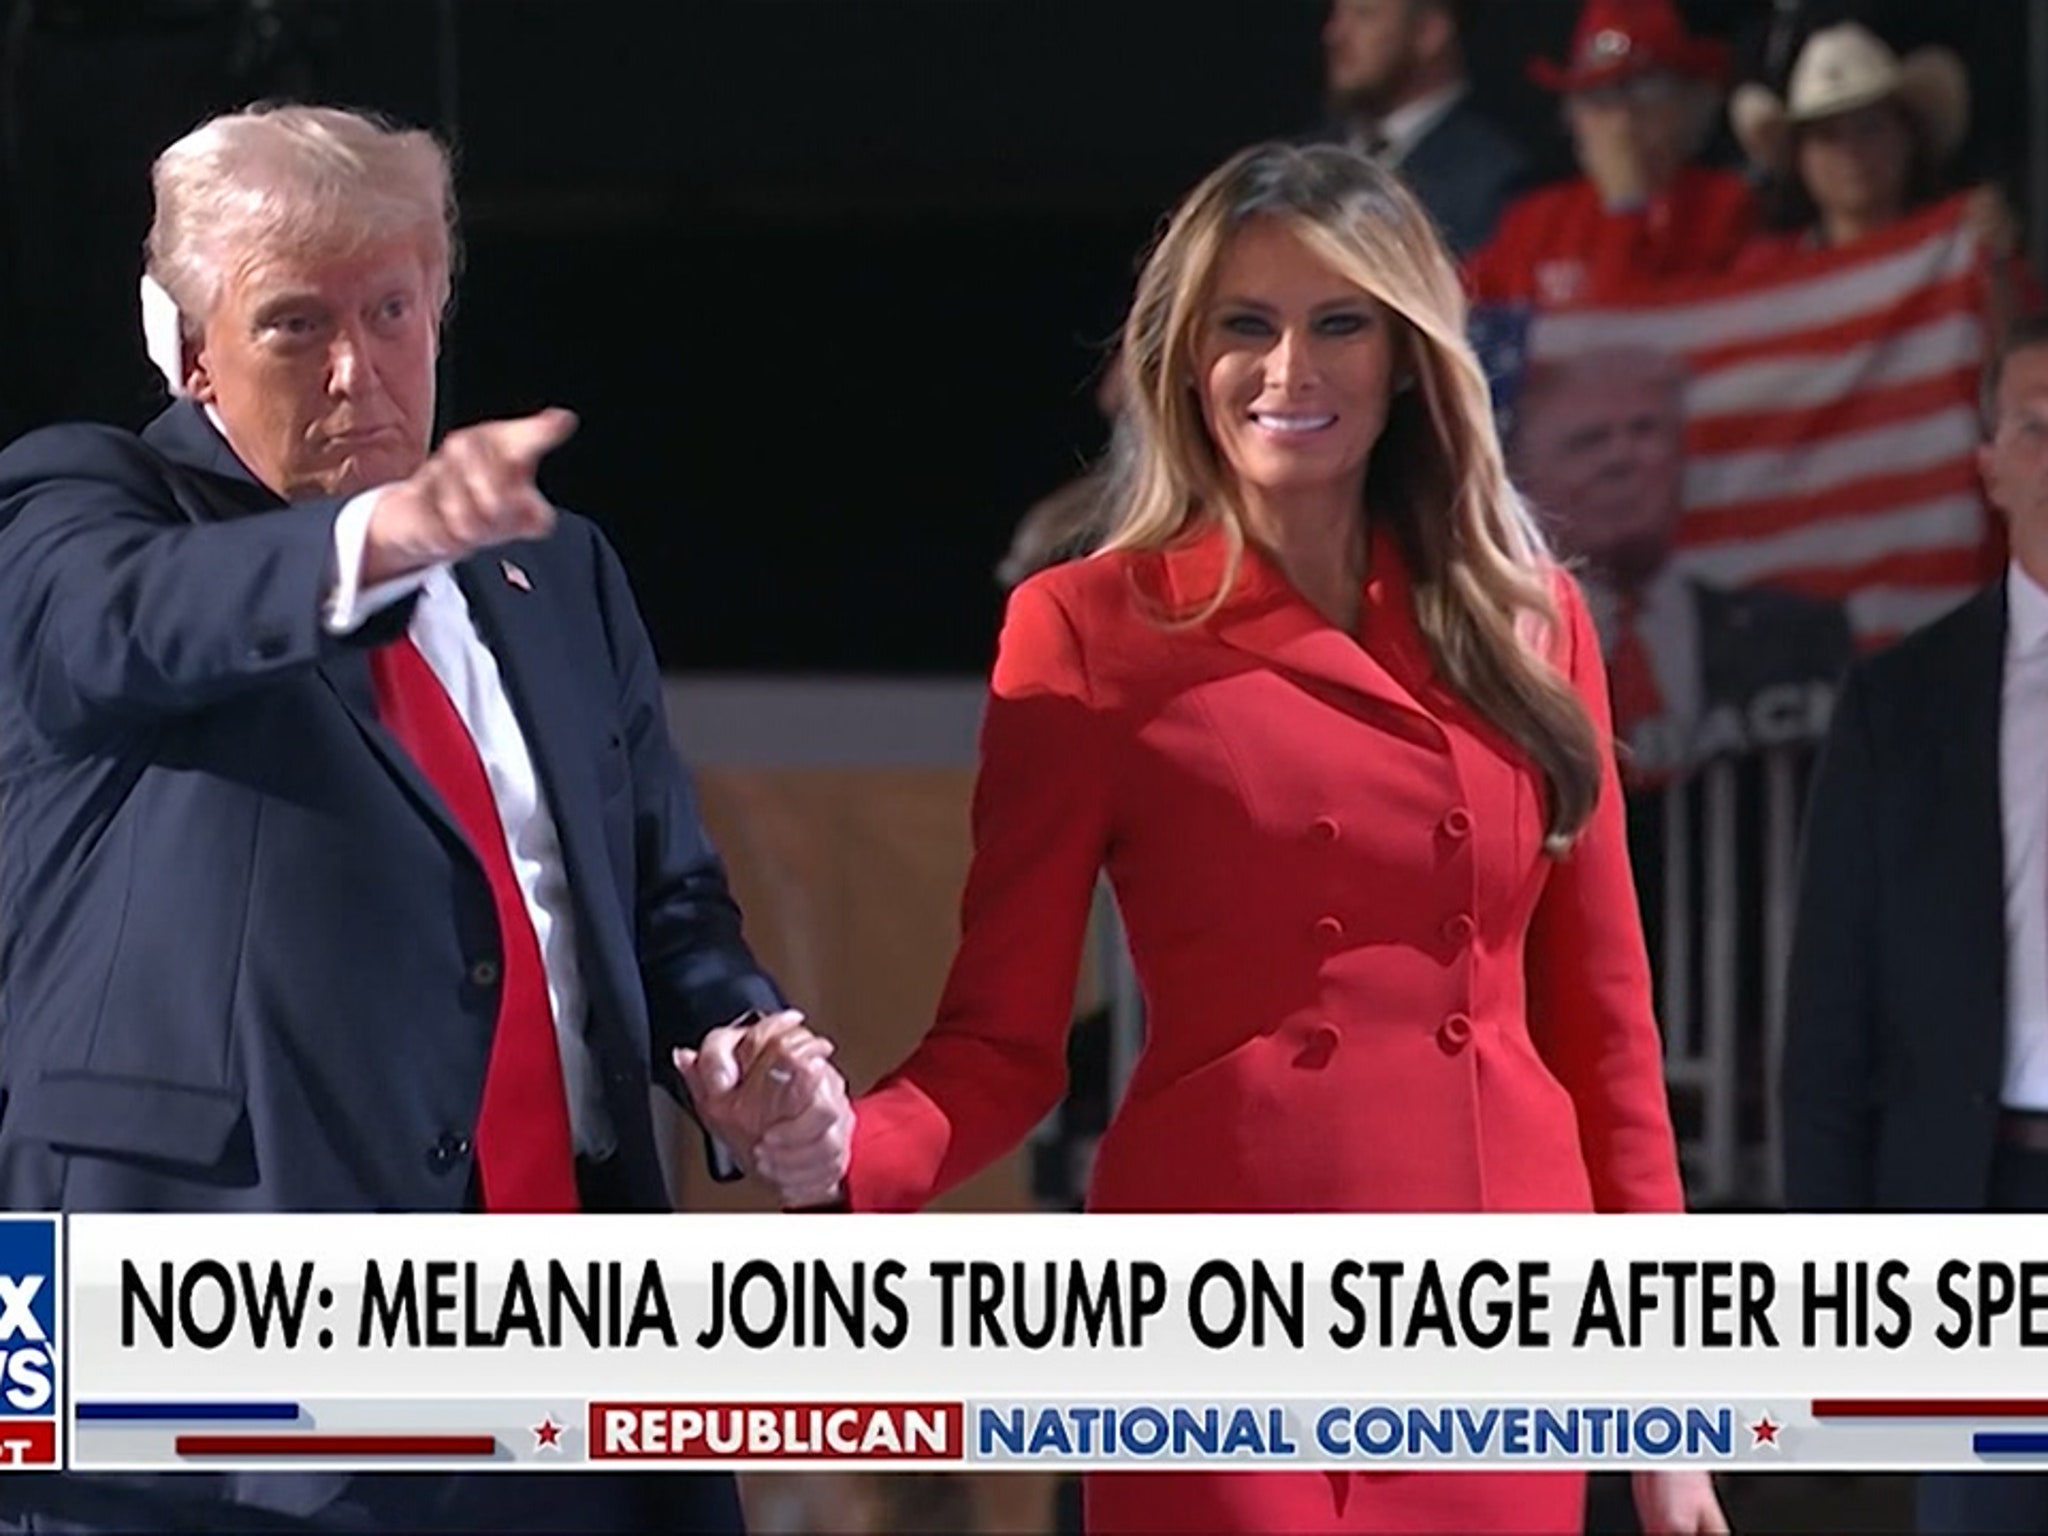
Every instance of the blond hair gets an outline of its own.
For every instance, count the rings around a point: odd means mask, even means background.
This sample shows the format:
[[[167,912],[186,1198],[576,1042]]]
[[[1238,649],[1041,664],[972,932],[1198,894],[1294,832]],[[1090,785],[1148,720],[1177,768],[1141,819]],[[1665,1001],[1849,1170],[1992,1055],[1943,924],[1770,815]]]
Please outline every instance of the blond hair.
[[[264,104],[213,117],[161,152],[151,169],[155,209],[146,244],[146,272],[175,302],[185,336],[196,338],[219,300],[230,275],[257,253],[298,253],[314,250],[344,255],[395,237],[416,240],[425,262],[435,310],[446,312],[459,254],[451,158],[433,135],[357,111],[290,104]]]
[[[1114,454],[1116,483],[1106,550],[1161,549],[1206,522],[1218,525],[1230,549],[1222,584],[1194,621],[1216,612],[1234,585],[1248,538],[1245,512],[1229,470],[1208,435],[1196,386],[1201,324],[1216,269],[1232,236],[1253,219],[1271,220],[1295,235],[1336,273],[1376,299],[1398,323],[1414,385],[1395,394],[1368,469],[1365,504],[1388,525],[1414,569],[1416,617],[1442,681],[1531,756],[1547,783],[1547,848],[1563,853],[1590,816],[1601,781],[1603,742],[1577,696],[1543,651],[1557,618],[1553,596],[1557,564],[1535,519],[1507,478],[1486,376],[1465,335],[1466,303],[1458,275],[1429,218],[1393,174],[1343,147],[1265,144],[1240,152],[1205,179],[1170,217],[1145,263],[1121,341],[1126,407]]]

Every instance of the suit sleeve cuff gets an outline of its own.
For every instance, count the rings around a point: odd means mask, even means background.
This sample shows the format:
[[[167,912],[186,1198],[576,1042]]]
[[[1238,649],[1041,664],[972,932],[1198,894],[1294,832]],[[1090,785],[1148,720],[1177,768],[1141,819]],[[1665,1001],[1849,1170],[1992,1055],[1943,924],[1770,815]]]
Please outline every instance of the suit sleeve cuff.
[[[720,1026],[747,1025],[784,1005],[764,981],[757,986],[758,977],[735,985],[737,990],[750,998],[747,1006],[720,1020]],[[699,1121],[705,1148],[706,1163],[711,1177],[716,1183],[734,1183],[744,1178],[744,1170],[728,1146]],[[698,1118],[685,1090],[683,1096],[684,1105],[694,1119]]]
[[[324,624],[330,635],[348,635],[384,609],[421,589],[433,567],[427,567],[365,588],[360,579],[370,520],[383,489],[379,487],[355,496],[346,503],[335,521],[333,547],[335,580],[325,605]]]
[[[744,1176],[744,1171],[728,1147],[717,1137],[706,1130],[703,1134],[708,1172],[715,1183],[738,1183]]]
[[[789,1005],[767,976],[756,972],[731,976],[703,985],[689,994],[688,1005],[690,1036],[675,1043],[694,1046],[713,1028],[746,1021],[746,1015],[765,1015],[780,1011]]]

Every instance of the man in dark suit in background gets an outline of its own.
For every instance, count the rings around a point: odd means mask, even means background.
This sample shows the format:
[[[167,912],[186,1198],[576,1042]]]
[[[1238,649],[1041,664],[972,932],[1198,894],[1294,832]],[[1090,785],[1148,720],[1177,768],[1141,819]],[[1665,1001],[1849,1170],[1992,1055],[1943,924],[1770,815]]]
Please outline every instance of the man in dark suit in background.
[[[2010,570],[1966,605],[1855,668],[1843,689],[1811,798],[1788,987],[1783,1089],[1787,1204],[1798,1210],[2048,1211],[2048,319],[2016,324],[1989,382],[1990,439],[1979,455],[1987,492],[2009,525]],[[1921,1478],[1920,1531],[2048,1533],[2048,1477],[1976,1473]]]
[[[11,1210],[556,1212],[671,1209],[648,1096],[678,1046],[782,1000],[753,957],[664,720],[657,665],[616,556],[593,525],[555,510],[534,486],[537,464],[575,425],[566,411],[473,426],[433,446],[435,358],[450,287],[453,202],[447,157],[432,138],[340,111],[288,106],[213,119],[158,158],[148,271],[177,309],[170,370],[185,394],[139,436],[81,424],[31,433],[0,461],[0,1104],[0,1196]],[[37,1528],[737,1531],[737,1496],[724,1476],[184,1474],[0,1481],[0,1515]],[[821,1058],[788,1054],[760,1070],[807,1078]]]
[[[1649,349],[1615,348],[1532,363],[1520,381],[1513,407],[1512,458],[1517,481],[1555,529],[1562,551],[1578,560],[1609,665],[1617,732],[1631,749],[1631,766],[1640,778],[1661,778],[1707,758],[1816,739],[1826,727],[1835,681],[1853,656],[1852,632],[1839,604],[1764,586],[1729,589],[1685,574],[1673,560],[1683,504],[1684,368],[1678,359]]]
[[[1399,170],[1460,256],[1483,245],[1507,201],[1521,189],[1528,168],[1523,154],[1471,101],[1461,40],[1471,0],[1333,0],[1324,32],[1327,92],[1338,135]]]

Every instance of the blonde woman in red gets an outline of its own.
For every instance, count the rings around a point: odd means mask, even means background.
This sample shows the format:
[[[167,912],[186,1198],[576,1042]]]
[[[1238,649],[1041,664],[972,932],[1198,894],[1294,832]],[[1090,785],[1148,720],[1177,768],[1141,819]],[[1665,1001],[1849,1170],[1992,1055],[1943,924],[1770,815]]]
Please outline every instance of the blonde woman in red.
[[[1613,759],[1600,651],[1583,602],[1507,478],[1456,272],[1425,214],[1392,174],[1341,148],[1264,146],[1235,157],[1189,195],[1149,257],[1123,337],[1126,448],[1106,550],[1030,577],[1012,595],[988,705],[960,945],[933,1030],[909,1059],[854,1105],[850,1150],[836,1082],[813,1057],[792,1065],[818,1092],[792,1125],[758,1135],[723,1085],[759,1042],[728,1031],[682,1062],[704,1115],[791,1204],[837,1196],[854,1211],[914,1211],[1016,1146],[1062,1097],[1071,996],[1098,871],[1113,879],[1145,997],[1149,1039],[1092,1167],[1092,1212],[1675,1211],[1683,1205]],[[1092,1532],[1578,1532],[1585,1480],[1579,1473],[1106,1473],[1086,1480]],[[1724,1529],[1705,1474],[1660,1473],[1637,1480],[1649,1530],[1694,1534]],[[770,1051],[800,1050],[801,1031],[780,1020]]]

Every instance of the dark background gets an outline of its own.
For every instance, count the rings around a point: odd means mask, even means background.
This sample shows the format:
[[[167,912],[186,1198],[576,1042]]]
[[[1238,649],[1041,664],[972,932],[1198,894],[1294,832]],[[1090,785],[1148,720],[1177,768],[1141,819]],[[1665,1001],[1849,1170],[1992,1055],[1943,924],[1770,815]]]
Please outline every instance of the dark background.
[[[163,399],[141,352],[134,300],[152,154],[207,113],[275,94],[370,106],[444,130],[458,144],[469,253],[445,369],[443,416],[454,423],[561,402],[583,413],[584,430],[546,469],[551,494],[601,521],[624,551],[665,665],[681,671],[978,672],[988,658],[1001,599],[989,574],[1017,517],[1100,445],[1091,377],[1149,232],[1177,194],[1242,143],[1311,130],[1319,120],[1320,0],[0,0],[0,441],[46,420],[85,416],[139,425]],[[2025,29],[2020,0],[1817,0],[1809,19],[1861,13],[1902,45],[1942,39],[1965,51],[1979,90],[1972,162],[2022,189]],[[1563,52],[1577,0],[1482,0],[1470,46],[1483,97],[1553,170],[1569,160],[1553,106],[1521,76],[1529,54]],[[1768,0],[1699,0],[1687,13],[1758,64],[1772,11]]]

